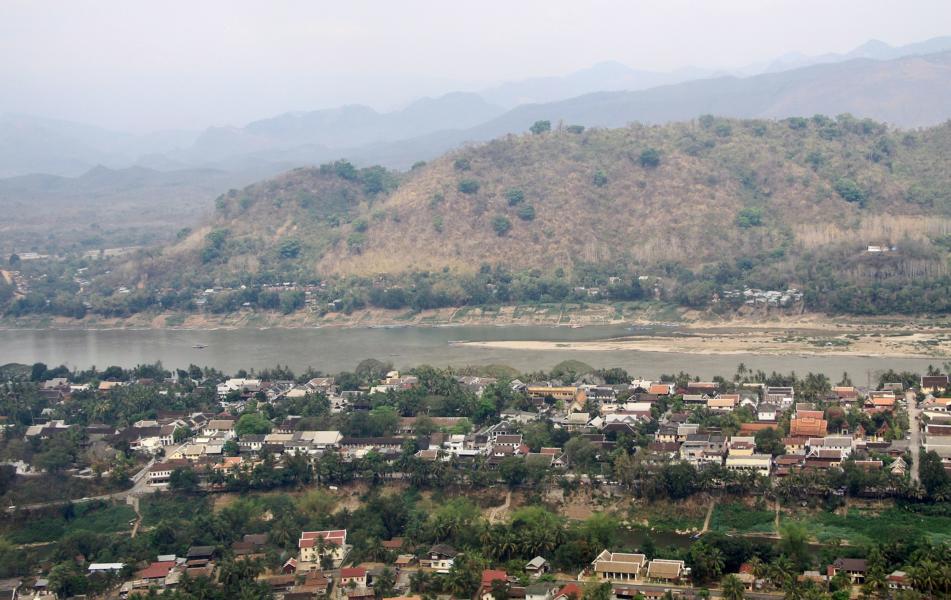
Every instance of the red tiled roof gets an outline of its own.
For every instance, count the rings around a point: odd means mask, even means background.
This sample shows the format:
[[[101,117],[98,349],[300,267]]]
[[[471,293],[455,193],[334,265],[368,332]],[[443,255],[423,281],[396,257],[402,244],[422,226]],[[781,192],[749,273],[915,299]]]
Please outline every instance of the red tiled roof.
[[[351,567],[347,568],[341,568],[340,573],[341,578],[360,578],[365,577],[367,572],[365,568],[361,567]]]
[[[137,573],[137,579],[156,579],[166,577],[171,569],[176,565],[175,561],[162,561],[160,562],[154,562],[144,569]]]
[[[484,570],[482,573],[481,583],[484,585],[491,585],[492,582],[499,580],[507,580],[507,575],[506,571],[502,570]]]
[[[578,599],[581,599],[583,595],[583,592],[580,586],[575,583],[568,583],[563,587],[559,590],[556,597],[569,597],[573,596]]]
[[[327,531],[314,531],[302,532],[299,542],[299,548],[309,548],[317,546],[317,541],[320,537],[329,545],[340,546],[344,544],[346,539],[346,530],[331,530]]]

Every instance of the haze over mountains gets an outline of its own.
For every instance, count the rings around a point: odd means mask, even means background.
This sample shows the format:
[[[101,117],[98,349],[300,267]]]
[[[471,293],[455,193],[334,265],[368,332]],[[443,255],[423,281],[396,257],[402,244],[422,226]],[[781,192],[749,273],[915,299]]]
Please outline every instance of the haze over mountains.
[[[237,127],[213,127],[202,132],[166,131],[137,136],[85,125],[30,116],[10,115],[0,117],[0,178],[39,172],[74,177],[100,164],[117,169],[137,165],[163,171],[198,168],[232,171],[247,170],[270,174],[298,166],[346,157],[360,165],[379,163],[392,168],[406,168],[419,160],[428,160],[456,146],[525,130],[534,120],[543,119],[593,126],[619,126],[630,122],[657,123],[690,119],[706,113],[737,117],[777,117],[848,112],[905,127],[933,125],[951,117],[951,36],[898,47],[872,40],[848,53],[807,57],[795,54],[726,74],[702,69],[683,69],[667,73],[637,70],[610,61],[561,77],[539,77],[504,83],[477,93],[456,91],[437,98],[423,98],[400,110],[385,113],[360,105],[278,115]]]

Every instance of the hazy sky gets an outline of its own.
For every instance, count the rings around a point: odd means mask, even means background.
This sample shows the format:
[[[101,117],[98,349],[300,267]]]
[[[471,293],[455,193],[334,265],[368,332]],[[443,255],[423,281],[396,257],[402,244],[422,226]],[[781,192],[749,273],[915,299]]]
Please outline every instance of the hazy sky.
[[[357,101],[385,110],[419,96],[480,87],[527,76],[565,74],[600,61],[615,60],[636,68],[666,70],[687,66],[726,68],[770,60],[793,50],[811,55],[849,50],[873,37],[897,46],[951,33],[951,0],[651,0],[517,1],[387,0],[371,1],[115,0],[0,0],[0,112],[20,112],[81,121],[118,129],[201,128],[210,125],[236,124],[290,110],[309,110]]]

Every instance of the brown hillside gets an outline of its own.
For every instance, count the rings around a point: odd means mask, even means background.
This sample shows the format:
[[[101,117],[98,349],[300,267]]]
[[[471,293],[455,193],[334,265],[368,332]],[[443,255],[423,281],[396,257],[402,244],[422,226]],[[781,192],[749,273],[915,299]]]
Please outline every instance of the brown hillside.
[[[610,263],[641,272],[676,263],[697,272],[703,265],[765,255],[779,269],[791,270],[807,252],[842,252],[846,258],[870,244],[912,241],[922,246],[914,260],[947,270],[933,241],[951,230],[947,216],[951,202],[951,125],[913,132],[890,131],[883,125],[850,117],[765,121],[741,121],[707,117],[688,123],[583,131],[557,127],[547,134],[511,136],[459,151],[397,176],[377,169],[355,171],[346,163],[295,171],[219,198],[215,221],[159,255],[130,261],[123,272],[168,281],[170,271],[187,274],[192,267],[217,281],[309,279],[331,275],[391,275],[420,271],[476,272],[485,263],[517,269],[571,270],[581,263]],[[512,206],[506,194],[519,189],[525,199]],[[518,217],[527,204],[535,208],[533,220]],[[223,242],[211,249],[208,234],[217,231]],[[476,182],[476,193],[462,193],[460,183]]]

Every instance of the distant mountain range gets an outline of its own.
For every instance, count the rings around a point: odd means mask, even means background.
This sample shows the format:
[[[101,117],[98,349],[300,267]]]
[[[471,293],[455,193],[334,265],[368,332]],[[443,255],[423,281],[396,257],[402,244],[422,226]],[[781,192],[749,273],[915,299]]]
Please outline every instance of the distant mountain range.
[[[656,123],[694,118],[705,113],[739,117],[774,117],[849,112],[904,127],[931,125],[951,117],[951,87],[948,69],[951,36],[897,47],[873,40],[847,53],[809,57],[797,54],[727,72],[691,68],[670,72],[639,71],[616,62],[604,62],[562,77],[538,77],[504,83],[475,93],[458,92],[419,100],[400,110],[382,113],[362,105],[284,114],[236,127],[216,127],[201,131],[171,131],[135,135],[69,122],[22,115],[0,116],[0,178],[39,172],[75,177],[100,164],[118,168],[136,165],[163,171],[203,168],[272,174],[297,166],[323,162],[344,156],[359,164],[378,163],[402,169],[467,142],[480,141],[526,129],[536,119],[562,120],[588,126],[617,126],[633,121]]]

